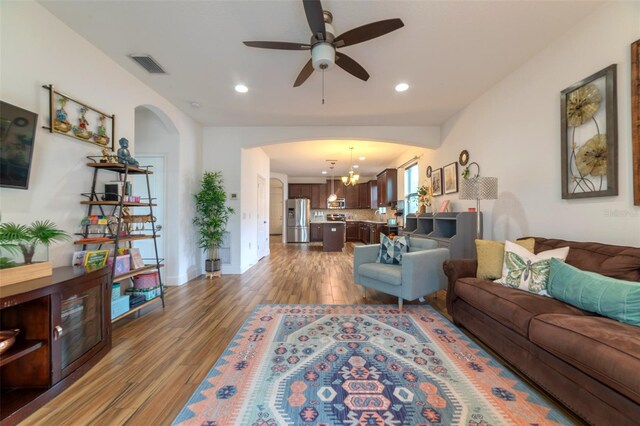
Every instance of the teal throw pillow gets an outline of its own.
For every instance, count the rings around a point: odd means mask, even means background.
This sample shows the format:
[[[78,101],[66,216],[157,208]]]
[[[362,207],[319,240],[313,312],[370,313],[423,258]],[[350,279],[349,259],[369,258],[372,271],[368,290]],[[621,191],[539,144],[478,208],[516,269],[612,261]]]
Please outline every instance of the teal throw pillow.
[[[409,242],[408,236],[396,237],[392,240],[387,236],[381,233],[380,236],[380,245],[378,257],[376,261],[377,263],[392,264],[402,264],[402,255],[408,252]]]
[[[548,287],[548,291],[551,296],[582,309],[596,313],[616,320],[634,325],[640,326],[640,282],[626,281],[608,277],[595,273],[581,270],[556,259],[551,259],[550,272]]]

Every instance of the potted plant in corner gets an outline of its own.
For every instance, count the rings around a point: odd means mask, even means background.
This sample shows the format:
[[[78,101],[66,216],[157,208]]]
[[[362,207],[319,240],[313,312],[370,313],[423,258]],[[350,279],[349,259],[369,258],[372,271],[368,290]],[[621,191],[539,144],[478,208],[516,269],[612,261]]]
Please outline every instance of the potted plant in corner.
[[[218,255],[218,249],[222,242],[227,223],[230,215],[234,213],[234,209],[226,206],[227,196],[223,186],[222,172],[205,172],[202,180],[200,184],[200,190],[195,196],[196,215],[193,219],[193,223],[199,228],[199,245],[209,255],[204,265],[208,276],[215,272],[220,271],[221,267]]]
[[[37,245],[43,245],[48,247],[52,242],[70,239],[65,231],[58,229],[55,223],[45,219],[45,221],[35,221],[30,226],[13,223],[0,223],[0,248],[7,252],[13,257],[19,253],[22,257],[23,263],[18,263],[6,256],[0,256],[0,269],[2,273],[0,277],[0,285],[6,285],[30,279],[51,275],[51,264],[48,260],[42,261],[34,261]]]

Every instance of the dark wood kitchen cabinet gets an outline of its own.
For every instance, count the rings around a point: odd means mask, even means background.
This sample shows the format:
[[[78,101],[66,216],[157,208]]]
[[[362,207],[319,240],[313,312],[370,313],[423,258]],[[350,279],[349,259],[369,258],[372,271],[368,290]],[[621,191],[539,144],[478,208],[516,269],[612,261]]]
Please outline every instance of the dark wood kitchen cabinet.
[[[308,184],[288,184],[288,198],[291,199],[305,198],[310,199],[312,198],[312,185]]]
[[[377,209],[377,180],[372,180],[364,183],[358,184],[359,199],[358,208],[363,209]]]
[[[311,201],[310,205],[312,209],[327,209],[327,200],[328,194],[326,188],[326,184],[311,184]]]
[[[368,224],[364,223],[361,222],[359,228],[359,239],[365,244],[369,244],[370,238],[370,232]]]
[[[20,329],[16,342],[0,359],[0,421],[3,426],[16,424],[68,387],[108,352],[111,346],[111,291],[109,267],[88,273],[81,269],[69,267],[54,268],[52,276],[5,286],[0,301],[0,329]]]
[[[346,225],[346,240],[349,241],[358,241],[360,240],[359,235],[359,231],[360,223],[358,222],[347,222]]]
[[[337,197],[338,198],[345,198],[345,187],[341,180],[334,180],[334,190]],[[331,180],[327,180],[326,188],[327,194],[327,198],[331,193]]]
[[[345,207],[348,209],[356,209],[360,208],[359,203],[359,189],[358,185],[350,185],[345,187]]]
[[[378,207],[386,207],[397,201],[397,169],[385,169],[384,171],[377,175],[377,185]]]
[[[313,242],[322,242],[323,240],[323,223],[311,223],[310,226],[310,241]]]

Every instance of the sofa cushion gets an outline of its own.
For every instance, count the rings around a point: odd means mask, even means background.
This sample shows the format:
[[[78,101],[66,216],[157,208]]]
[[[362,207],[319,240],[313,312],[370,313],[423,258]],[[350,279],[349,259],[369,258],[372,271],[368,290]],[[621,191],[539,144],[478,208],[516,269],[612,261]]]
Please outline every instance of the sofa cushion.
[[[556,260],[551,259],[550,278],[548,288],[549,292],[553,297],[585,310],[598,313],[604,316],[636,326],[640,326],[640,283],[616,279],[591,272],[584,271]],[[640,335],[640,327],[636,330]]]
[[[527,292],[502,286],[489,281],[472,278],[462,278],[457,281],[455,287],[456,296],[462,299],[468,304],[485,313],[505,326],[527,338],[529,330],[529,323],[534,316],[544,313],[558,313],[581,316],[588,313],[557,300]]]
[[[640,404],[640,343],[640,331],[637,327],[599,316],[580,316],[560,314],[543,314],[532,319],[530,326],[529,337],[531,341],[554,355],[635,401]]]
[[[506,240],[505,249],[504,262],[502,272],[502,277],[494,282],[510,287],[543,295],[548,295],[547,289],[550,267],[550,260],[554,258],[564,260],[567,256],[569,252],[569,247],[565,247],[542,252],[534,254],[517,244]]]
[[[619,279],[633,281],[640,281],[640,248],[632,247],[619,246],[590,242],[578,242],[536,237],[535,253],[556,248],[570,246],[570,252],[566,259],[566,263],[583,270],[594,272],[607,276]]]
[[[505,251],[505,243],[499,241],[475,239],[475,243],[478,263],[476,275],[477,278],[494,280],[501,277],[502,273]],[[532,253],[535,246],[535,239],[529,238],[516,241],[515,243],[523,247]]]
[[[366,263],[360,265],[358,268],[359,275],[389,284],[400,286],[401,285],[402,279],[402,267],[399,265],[394,265],[379,263]]]

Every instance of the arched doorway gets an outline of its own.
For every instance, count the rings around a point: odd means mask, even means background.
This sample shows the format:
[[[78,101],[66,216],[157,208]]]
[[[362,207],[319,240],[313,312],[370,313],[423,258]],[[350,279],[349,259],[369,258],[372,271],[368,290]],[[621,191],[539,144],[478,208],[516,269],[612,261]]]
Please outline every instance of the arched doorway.
[[[178,192],[178,181],[169,177],[179,169],[179,135],[175,126],[165,113],[152,105],[142,105],[135,108],[135,137],[134,146],[136,159],[143,165],[151,165],[154,173],[149,176],[152,196],[156,205],[153,212],[156,219],[156,229],[160,236],[157,240],[159,257],[165,259],[164,283],[168,285],[179,285],[179,254],[177,245],[167,243],[171,241],[177,241],[180,232],[177,225],[179,221],[177,208],[168,208],[169,200],[176,199]],[[154,256],[153,240],[144,240],[136,243],[136,247],[139,247],[143,258],[149,258]],[[133,183],[135,192],[139,193],[146,192],[146,185],[145,176],[137,175]]]

